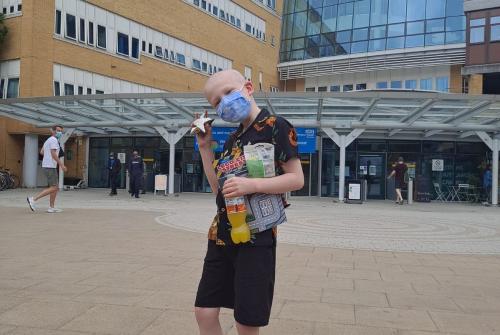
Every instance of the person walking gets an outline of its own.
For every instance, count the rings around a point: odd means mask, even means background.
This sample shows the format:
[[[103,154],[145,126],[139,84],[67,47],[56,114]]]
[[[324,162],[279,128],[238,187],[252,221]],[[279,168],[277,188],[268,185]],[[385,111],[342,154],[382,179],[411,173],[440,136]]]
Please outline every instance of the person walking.
[[[55,202],[58,191],[59,184],[58,177],[58,168],[65,172],[68,170],[60,159],[64,153],[60,145],[59,140],[63,134],[63,126],[56,125],[50,129],[51,135],[44,143],[42,148],[39,153],[43,155],[42,166],[43,171],[47,179],[48,187],[33,197],[27,197],[27,201],[30,209],[35,212],[36,208],[36,202],[40,199],[46,196],[49,196],[49,207],[47,211],[49,213],[58,213],[63,211],[55,206]]]
[[[486,169],[483,175],[483,187],[486,193],[486,200],[485,205],[489,205],[491,203],[492,189],[492,176],[491,165],[487,165]]]
[[[141,156],[139,156],[138,151],[134,150],[132,154],[132,157],[129,163],[128,169],[130,178],[130,186],[131,196],[135,196],[135,198],[139,198],[139,192],[142,186],[144,167],[143,161]]]
[[[402,196],[402,190],[405,186],[405,175],[407,172],[408,168],[404,161],[403,157],[399,157],[397,162],[393,167],[391,174],[386,178],[389,179],[394,176],[395,176],[395,188],[397,197],[396,202],[398,204],[403,205],[404,201],[403,197]]]
[[[110,185],[111,190],[109,194],[111,196],[117,195],[117,185],[119,173],[121,169],[121,164],[120,160],[116,157],[115,156],[113,152],[111,152],[109,157],[108,164],[109,175]]]

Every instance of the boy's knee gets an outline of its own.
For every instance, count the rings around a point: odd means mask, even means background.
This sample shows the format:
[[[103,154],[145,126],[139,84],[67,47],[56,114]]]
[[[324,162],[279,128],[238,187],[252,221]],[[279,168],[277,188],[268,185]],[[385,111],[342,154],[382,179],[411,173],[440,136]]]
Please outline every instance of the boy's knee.
[[[255,327],[249,326],[244,325],[238,322],[236,322],[236,327],[238,331],[239,334],[252,335],[258,335],[259,333],[259,327]]]
[[[200,326],[210,326],[215,323],[218,322],[219,313],[219,309],[217,308],[211,308],[195,307],[195,313],[196,319],[197,321]]]

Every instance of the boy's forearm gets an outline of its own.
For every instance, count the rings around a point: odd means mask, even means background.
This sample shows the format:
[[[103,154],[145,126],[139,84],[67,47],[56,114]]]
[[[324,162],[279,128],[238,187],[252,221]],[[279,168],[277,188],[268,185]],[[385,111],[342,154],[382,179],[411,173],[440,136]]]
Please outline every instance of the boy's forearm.
[[[211,188],[213,193],[217,195],[218,189],[218,184],[217,177],[213,168],[214,154],[212,150],[208,149],[204,149],[200,148],[200,154],[202,158],[203,168],[206,176]]]
[[[304,183],[303,179],[304,178],[295,173],[291,172],[279,176],[268,178],[257,178],[253,179],[256,193],[276,194],[280,194],[293,191],[298,190],[302,188]]]

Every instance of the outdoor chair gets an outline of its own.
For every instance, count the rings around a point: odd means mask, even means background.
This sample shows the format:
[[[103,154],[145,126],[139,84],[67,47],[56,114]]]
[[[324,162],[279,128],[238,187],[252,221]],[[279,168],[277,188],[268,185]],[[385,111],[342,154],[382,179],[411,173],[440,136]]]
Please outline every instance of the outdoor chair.
[[[469,184],[458,184],[458,189],[457,194],[459,202],[460,201],[470,201],[470,195],[471,197],[470,191],[471,189]]]
[[[443,202],[446,202],[447,200],[447,196],[441,189],[441,187],[439,183],[434,183],[434,188],[436,195],[436,199],[434,200],[439,200]]]

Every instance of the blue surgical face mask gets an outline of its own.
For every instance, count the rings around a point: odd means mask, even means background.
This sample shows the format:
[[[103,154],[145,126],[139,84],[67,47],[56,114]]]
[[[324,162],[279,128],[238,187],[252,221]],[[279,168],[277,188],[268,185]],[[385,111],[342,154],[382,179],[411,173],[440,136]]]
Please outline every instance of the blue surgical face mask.
[[[250,102],[243,96],[241,92],[244,87],[231,93],[223,97],[220,102],[216,110],[219,117],[223,120],[227,122],[236,123],[240,123],[246,119],[249,116],[251,108]]]
[[[63,133],[60,131],[56,131],[55,136],[58,140],[59,139],[62,137]]]

